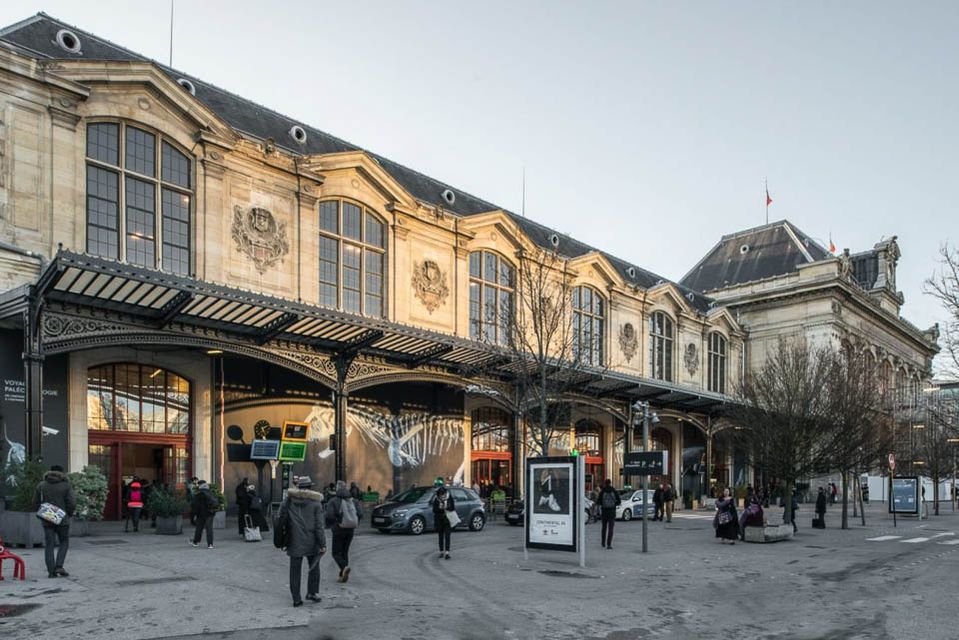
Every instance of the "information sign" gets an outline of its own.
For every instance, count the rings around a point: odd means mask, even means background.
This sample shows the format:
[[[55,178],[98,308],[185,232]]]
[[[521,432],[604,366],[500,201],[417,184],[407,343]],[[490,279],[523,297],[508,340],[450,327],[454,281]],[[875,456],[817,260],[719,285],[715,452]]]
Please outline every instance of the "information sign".
[[[309,428],[309,423],[302,422],[286,421],[283,426],[282,439],[284,441],[297,441],[306,442]]]
[[[664,451],[652,451],[650,452],[630,452],[624,454],[624,462],[623,473],[627,476],[637,476],[664,475],[668,474],[668,452]]]
[[[280,445],[278,459],[285,462],[294,462],[303,461],[305,458],[307,446],[306,442],[293,442],[283,441]]]
[[[280,441],[274,440],[253,440],[251,445],[250,460],[269,460],[278,458],[280,446]]]
[[[890,493],[889,512],[892,513],[918,515],[920,503],[919,498],[920,489],[919,478],[915,476],[905,476],[892,478],[892,489]]]

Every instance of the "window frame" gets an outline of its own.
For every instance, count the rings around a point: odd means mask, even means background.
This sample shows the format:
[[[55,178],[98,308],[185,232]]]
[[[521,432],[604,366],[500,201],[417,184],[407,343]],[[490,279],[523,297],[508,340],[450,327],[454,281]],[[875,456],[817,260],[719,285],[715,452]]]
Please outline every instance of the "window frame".
[[[707,389],[711,392],[725,394],[728,377],[729,339],[719,331],[713,331],[708,334],[707,343],[708,354],[707,369]]]
[[[93,118],[85,121],[84,140],[85,199],[84,204],[84,244],[86,252],[92,255],[101,255],[90,248],[90,228],[95,227],[115,233],[117,242],[117,256],[103,256],[126,263],[188,277],[193,277],[196,262],[194,234],[196,214],[196,157],[171,136],[143,123],[122,118]],[[127,189],[132,180],[152,185],[153,201],[153,263],[148,265],[130,261],[128,244],[129,240]],[[167,215],[163,207],[165,191],[187,196],[190,200],[188,208],[188,229],[186,239],[187,262],[186,271],[166,269],[164,265],[166,244],[164,237]],[[117,225],[115,230],[91,223],[89,204],[89,166],[116,176],[117,184]],[[128,127],[153,136],[154,147],[152,156],[154,175],[144,174],[127,167],[127,133]],[[88,155],[90,128],[96,125],[113,125],[118,128],[116,165]],[[189,188],[163,178],[163,153],[164,143],[183,155],[189,164],[188,176]],[[170,247],[185,248],[170,242]]]
[[[340,196],[331,196],[318,201],[316,210],[317,232],[317,290],[319,304],[325,307],[378,319],[388,319],[389,272],[388,265],[390,231],[388,221],[370,207],[357,200]],[[380,314],[371,314],[367,308],[367,299],[370,294],[367,289],[368,273],[367,253],[380,255],[381,267]],[[322,264],[329,261],[322,257],[321,243],[324,238],[335,242],[337,249],[335,266],[336,276],[335,284],[323,279]],[[346,287],[344,279],[345,272],[354,268],[345,264],[345,256],[344,247],[348,246],[359,250],[358,289]],[[346,234],[344,230],[344,204],[359,208],[359,239]],[[335,232],[324,228],[322,218],[324,205],[336,202],[337,228]],[[382,228],[382,245],[373,244],[368,241],[367,220],[371,216]],[[345,303],[345,293],[347,289],[358,294],[359,310],[347,309]],[[323,288],[327,286],[334,286],[336,301],[332,308],[324,299],[326,295]]]
[[[471,413],[471,431],[470,436],[471,452],[483,452],[512,453],[514,435],[513,434],[514,429],[512,417],[509,412],[498,407],[485,406],[474,409]],[[493,445],[498,439],[502,439],[506,443],[501,447],[490,446],[482,447],[478,445]],[[477,433],[476,428],[477,424],[488,425],[481,433]]]
[[[592,366],[602,367],[606,361],[607,349],[606,331],[609,303],[606,297],[594,286],[587,284],[583,284],[573,287],[570,300],[573,346],[573,356],[577,362]],[[585,354],[583,353],[584,319],[589,320],[591,343]],[[582,308],[582,293],[585,289],[591,293],[590,309]],[[602,304],[600,311],[596,312],[597,300]],[[598,321],[599,331],[594,330]]]
[[[487,332],[492,328],[493,334],[492,345],[509,346],[509,329],[512,316],[516,311],[516,288],[518,271],[515,265],[499,252],[482,247],[470,252],[468,258],[468,301],[469,335],[472,340],[483,341],[489,338]],[[495,308],[492,320],[488,319],[487,289],[495,293],[492,302]],[[493,280],[487,279],[487,255],[495,259],[495,272]],[[502,284],[501,277],[504,266],[509,269],[510,284]],[[502,304],[504,294],[508,295],[510,308],[507,315],[503,313]],[[474,302],[473,297],[474,285],[478,293],[478,299],[475,303],[479,314],[478,318],[474,316]],[[479,266],[478,275],[473,275],[473,256],[478,256]]]
[[[86,368],[86,402],[88,402],[93,390],[91,382],[94,371],[109,371],[110,411],[113,417],[113,429],[105,419],[105,429],[93,425],[89,411],[86,419],[88,431],[92,433],[117,433],[162,436],[192,436],[195,398],[195,385],[193,380],[171,369],[158,365],[125,361],[116,361],[92,365]],[[164,384],[163,409],[164,431],[144,430],[143,409],[145,395],[142,384],[144,372],[152,369],[162,372]],[[135,367],[138,393],[135,399],[137,406],[137,429],[117,428],[119,421],[118,381],[117,370],[121,368]],[[177,389],[169,383],[171,375],[186,383],[186,404],[185,431],[169,431],[172,398]],[[155,376],[148,376],[151,380]],[[155,419],[150,422],[156,423]]]
[[[649,338],[649,378],[669,382],[673,382],[675,378],[675,357],[676,325],[675,321],[669,314],[662,310],[657,310],[650,314],[647,326]],[[663,318],[663,332],[658,334],[655,330],[657,318]],[[658,376],[656,364],[660,364],[663,374]],[[666,330],[668,326],[668,336]]]

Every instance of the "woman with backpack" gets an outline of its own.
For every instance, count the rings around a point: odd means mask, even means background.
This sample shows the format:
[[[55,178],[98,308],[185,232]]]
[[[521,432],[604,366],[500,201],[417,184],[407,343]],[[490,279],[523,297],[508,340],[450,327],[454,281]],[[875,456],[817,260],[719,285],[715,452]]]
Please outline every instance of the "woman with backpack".
[[[439,558],[450,559],[450,544],[452,527],[447,516],[447,512],[455,512],[455,504],[452,496],[445,486],[440,486],[437,490],[436,494],[431,503],[432,510],[434,515],[434,524],[438,535],[439,547]]]
[[[348,581],[351,571],[349,564],[349,551],[359,520],[362,516],[362,511],[359,501],[353,498],[352,493],[344,481],[337,481],[335,487],[335,495],[327,502],[325,515],[326,523],[331,529],[332,537],[332,556],[339,569],[338,582],[344,583]]]
[[[143,495],[140,481],[134,480],[130,485],[127,498],[127,511],[128,517],[125,523],[124,532],[128,532],[128,525],[131,518],[133,525],[133,531],[138,532],[139,521],[144,506]]]

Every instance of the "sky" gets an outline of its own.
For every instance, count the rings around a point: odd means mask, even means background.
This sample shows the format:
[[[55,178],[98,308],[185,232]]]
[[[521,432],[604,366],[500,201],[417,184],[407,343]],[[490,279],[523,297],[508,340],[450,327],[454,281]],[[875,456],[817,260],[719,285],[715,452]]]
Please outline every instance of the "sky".
[[[810,236],[857,252],[895,234],[902,250],[897,283],[907,299],[902,315],[923,329],[946,317],[935,301],[922,293],[922,283],[936,270],[938,249],[945,242],[959,243],[954,187],[957,174],[959,83],[959,3],[950,1],[658,2],[484,1],[234,2],[174,0],[173,66],[513,211],[522,212],[524,171],[526,216],[676,281],[725,234],[765,223],[765,180],[771,196],[770,220],[788,219]],[[170,2],[6,1],[0,4],[0,23],[6,25],[40,11],[166,63],[170,45]]]

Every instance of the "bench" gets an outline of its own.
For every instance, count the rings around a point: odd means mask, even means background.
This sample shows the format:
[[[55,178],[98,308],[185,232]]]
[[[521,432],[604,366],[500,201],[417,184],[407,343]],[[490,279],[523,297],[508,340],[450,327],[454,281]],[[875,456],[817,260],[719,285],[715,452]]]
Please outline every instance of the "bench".
[[[782,524],[778,525],[767,525],[763,527],[755,526],[747,526],[744,530],[745,542],[762,543],[768,543],[791,539],[793,536],[793,529],[791,524]]]

